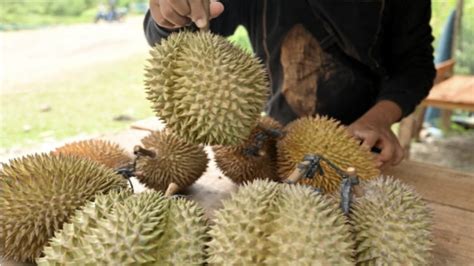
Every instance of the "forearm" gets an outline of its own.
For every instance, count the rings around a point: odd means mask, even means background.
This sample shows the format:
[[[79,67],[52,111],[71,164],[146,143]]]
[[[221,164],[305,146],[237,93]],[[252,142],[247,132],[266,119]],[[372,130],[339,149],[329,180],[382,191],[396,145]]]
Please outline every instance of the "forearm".
[[[399,121],[402,117],[402,109],[395,103],[391,101],[386,100],[382,100],[375,105],[360,118],[359,117],[358,121],[364,121],[384,127],[389,127],[393,124]]]

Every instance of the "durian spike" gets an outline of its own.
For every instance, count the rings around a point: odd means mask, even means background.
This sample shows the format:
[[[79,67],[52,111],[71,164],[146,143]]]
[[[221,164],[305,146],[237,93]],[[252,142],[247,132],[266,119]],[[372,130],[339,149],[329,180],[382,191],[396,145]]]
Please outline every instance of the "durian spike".
[[[176,194],[180,189],[178,185],[176,183],[172,182],[173,183],[170,183],[164,195],[167,197],[170,197]]]
[[[146,149],[138,145],[137,144],[134,148],[134,154],[137,155],[141,155],[146,156],[151,158],[155,158],[157,155],[156,151],[152,149]]]
[[[303,176],[303,174],[304,168],[297,166],[289,176],[283,181],[284,183],[293,184],[298,182]],[[304,161],[299,164],[305,167],[305,168],[311,163],[308,161]]]

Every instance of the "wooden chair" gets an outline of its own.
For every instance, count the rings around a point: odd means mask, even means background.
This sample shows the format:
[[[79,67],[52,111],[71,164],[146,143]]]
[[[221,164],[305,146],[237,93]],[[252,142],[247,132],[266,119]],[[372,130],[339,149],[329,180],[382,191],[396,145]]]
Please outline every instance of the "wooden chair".
[[[405,152],[405,158],[409,158],[410,153],[411,141],[414,139],[419,140],[421,130],[423,126],[424,117],[426,112],[427,106],[420,105],[414,112],[405,118],[401,121],[399,126],[398,137],[401,145]],[[448,60],[443,62],[436,65],[436,69],[437,73],[434,81],[434,85],[435,85],[450,78],[453,74],[454,64],[455,66],[455,60]],[[451,111],[447,110],[442,110],[442,123],[444,128],[449,127],[449,119],[451,115]]]

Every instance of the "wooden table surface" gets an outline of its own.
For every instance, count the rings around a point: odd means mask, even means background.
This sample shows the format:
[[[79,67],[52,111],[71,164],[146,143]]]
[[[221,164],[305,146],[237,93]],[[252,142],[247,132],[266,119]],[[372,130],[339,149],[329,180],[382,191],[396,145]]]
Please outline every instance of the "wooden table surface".
[[[460,109],[474,111],[474,76],[460,75],[456,75],[452,77],[435,85],[430,92],[429,96],[422,102],[422,105],[427,106],[433,106],[445,109]]]

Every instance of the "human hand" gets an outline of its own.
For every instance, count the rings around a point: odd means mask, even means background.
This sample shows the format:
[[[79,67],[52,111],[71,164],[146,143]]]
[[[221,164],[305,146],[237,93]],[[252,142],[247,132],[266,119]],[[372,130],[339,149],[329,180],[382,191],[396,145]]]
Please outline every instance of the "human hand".
[[[151,0],[149,1],[151,15],[156,23],[160,26],[169,29],[177,29],[189,25],[192,21],[201,29],[209,27],[209,20],[219,16],[224,10],[224,6],[216,0]]]
[[[382,101],[376,105],[363,116],[349,126],[348,129],[349,133],[362,141],[362,146],[366,149],[370,150],[375,147],[379,149],[380,153],[376,157],[378,167],[383,168],[390,165],[396,165],[402,161],[404,156],[404,152],[397,138],[391,129],[391,125],[401,117],[401,110],[396,104],[388,101]]]

